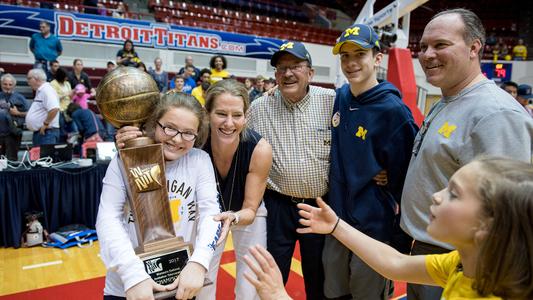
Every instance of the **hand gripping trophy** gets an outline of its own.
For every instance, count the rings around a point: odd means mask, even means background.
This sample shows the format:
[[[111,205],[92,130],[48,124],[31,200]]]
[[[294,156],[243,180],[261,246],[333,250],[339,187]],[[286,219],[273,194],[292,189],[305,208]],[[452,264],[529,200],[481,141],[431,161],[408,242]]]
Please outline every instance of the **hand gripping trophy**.
[[[150,137],[140,137],[128,141],[125,148],[119,151],[121,161],[123,177],[127,179],[126,185],[128,194],[128,200],[135,223],[136,234],[139,245],[135,250],[136,254],[140,257],[144,264],[145,269],[155,282],[164,285],[172,283],[185,266],[192,251],[192,244],[184,242],[182,238],[175,235],[168,199],[163,151],[162,144],[155,144]],[[150,75],[140,70],[130,67],[119,67],[104,76],[97,89],[96,100],[103,117],[115,127],[119,128],[126,125],[133,125],[139,127],[146,121],[160,97],[157,85]],[[164,298],[171,295],[172,291],[156,294],[156,299]]]

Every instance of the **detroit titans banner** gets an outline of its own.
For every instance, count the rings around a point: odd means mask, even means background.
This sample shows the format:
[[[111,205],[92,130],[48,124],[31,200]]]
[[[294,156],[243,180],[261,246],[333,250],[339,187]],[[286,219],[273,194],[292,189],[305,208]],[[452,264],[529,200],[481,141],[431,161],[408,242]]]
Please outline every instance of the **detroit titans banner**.
[[[211,30],[171,25],[163,23],[153,23],[145,21],[117,19],[103,16],[64,12],[45,9],[23,7],[7,5],[0,5],[0,35],[29,36],[39,31],[39,22],[43,20],[48,21],[51,25],[51,30],[59,39],[112,44],[123,44],[124,40],[129,39],[133,41],[136,46],[224,54],[247,57],[270,59],[273,54],[283,42],[277,39],[258,37],[249,35],[229,33]]]

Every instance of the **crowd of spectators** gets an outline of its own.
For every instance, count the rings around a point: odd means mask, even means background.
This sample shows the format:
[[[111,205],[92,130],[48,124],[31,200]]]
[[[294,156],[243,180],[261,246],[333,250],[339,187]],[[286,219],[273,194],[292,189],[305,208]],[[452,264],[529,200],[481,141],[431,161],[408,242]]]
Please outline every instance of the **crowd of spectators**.
[[[96,135],[99,140],[112,140],[115,129],[100,116],[94,100],[96,91],[91,82],[90,76],[85,73],[82,59],[74,59],[70,73],[56,59],[62,54],[63,48],[59,39],[50,32],[50,25],[44,21],[40,23],[40,32],[33,35],[30,42],[30,49],[35,55],[34,69],[42,69],[47,79],[35,88],[36,94],[42,94],[43,83],[49,82],[51,89],[45,89],[49,97],[54,91],[57,98],[58,114],[57,112],[58,128],[49,126],[43,130],[42,126],[30,128],[25,125],[24,115],[29,108],[29,102],[20,100],[21,94],[13,92],[17,82],[11,74],[2,79],[2,93],[0,99],[2,122],[0,132],[1,154],[5,154],[11,159],[16,159],[20,143],[22,130],[27,129],[34,131],[34,135],[58,130],[57,139],[53,133],[53,138],[33,139],[33,144],[68,142],[76,143],[78,139],[82,142]],[[184,66],[180,68],[174,77],[170,78],[169,73],[164,70],[162,58],[155,58],[153,67],[147,68],[137,53],[132,40],[126,40],[116,56],[116,62],[108,61],[106,68],[108,73],[118,66],[137,67],[149,73],[157,84],[160,92],[165,93],[171,91],[192,94],[204,107],[206,92],[210,85],[220,80],[234,77],[228,70],[227,58],[221,55],[213,55],[207,68],[201,69],[195,65],[192,56],[185,56]],[[514,48],[508,46],[501,40],[492,35],[487,38],[486,51],[490,46],[495,60],[504,55],[508,60],[512,49],[513,59],[521,60],[527,57],[527,49],[520,38]],[[244,82],[249,94],[250,103],[277,85],[275,79],[259,75],[254,78],[246,78]],[[527,94],[527,87],[521,86],[524,100],[520,101],[517,95],[517,99],[531,115],[532,110],[528,100],[532,93]],[[73,118],[72,115],[82,116],[85,123],[89,120],[90,113],[94,114],[93,126],[83,125],[80,117]],[[513,89],[514,82],[504,84],[501,88]],[[54,116],[50,121],[56,121]],[[515,83],[517,92],[519,87]]]
[[[528,47],[523,38],[514,36],[498,36],[493,32],[487,36],[485,46],[484,46],[482,59],[496,61],[500,60],[511,61],[523,61],[528,59]],[[411,49],[413,57],[417,57],[420,51],[418,42],[421,37],[414,35],[416,36],[411,36],[408,48]]]
[[[67,142],[78,145],[88,140],[112,140],[116,129],[105,121],[99,113],[95,99],[96,91],[89,75],[85,71],[82,59],[75,58],[70,69],[60,65],[58,58],[62,53],[63,49],[61,42],[50,30],[50,24],[43,20],[40,24],[40,32],[34,34],[31,38],[29,47],[35,58],[33,68],[28,74],[28,85],[34,90],[38,108],[37,115],[31,114],[31,127],[26,125],[25,116],[31,105],[22,94],[15,92],[16,80],[10,73],[2,77],[2,92],[0,96],[0,117],[1,121],[0,136],[0,155],[5,155],[11,160],[17,160],[17,155],[21,142],[22,130],[28,130],[33,132],[32,146]],[[117,53],[115,61],[108,61],[106,67],[107,73],[119,66],[136,67],[150,74],[156,83],[161,93],[174,92],[181,92],[193,95],[201,105],[205,106],[205,96],[208,89],[212,84],[220,80],[234,77],[227,69],[229,64],[223,55],[214,55],[206,68],[196,67],[192,56],[186,56],[184,64],[172,78],[164,69],[162,58],[156,58],[153,65],[148,68],[139,56],[132,41],[127,39]],[[255,79],[247,78],[246,85],[251,101],[260,97],[267,91],[275,86],[275,79],[259,75]]]
[[[163,69],[163,62],[161,58],[157,57],[154,61],[154,67],[147,68],[135,51],[133,43],[129,40],[125,41],[123,49],[118,51],[116,62],[118,66],[130,66],[139,68],[150,74],[156,83],[161,93],[172,92],[181,92],[193,95],[204,107],[205,103],[205,94],[210,85],[223,79],[234,78],[234,76],[227,70],[228,66],[226,58],[222,55],[214,55],[210,60],[209,67],[201,69],[194,65],[193,57],[189,55],[185,57],[184,66],[180,68],[174,77],[170,78],[169,73]],[[255,79],[245,78],[245,84],[248,91],[251,102],[275,86],[275,78],[266,78],[260,74]],[[111,71],[116,65],[112,62],[108,62],[108,71]]]
[[[521,61],[527,60],[528,55],[527,52],[527,46],[522,38],[515,39],[513,38],[506,38],[498,37],[492,32],[487,38],[485,47],[484,52],[485,53],[484,58],[489,59],[493,59],[494,61],[501,60],[512,61],[510,60]]]

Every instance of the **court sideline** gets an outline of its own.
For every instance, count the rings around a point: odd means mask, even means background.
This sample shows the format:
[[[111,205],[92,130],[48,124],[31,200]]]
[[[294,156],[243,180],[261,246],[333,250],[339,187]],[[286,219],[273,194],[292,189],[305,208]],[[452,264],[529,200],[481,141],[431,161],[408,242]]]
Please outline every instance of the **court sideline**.
[[[38,247],[28,248],[0,248],[0,300],[45,299],[70,299],[74,298],[81,299],[101,299],[105,273],[105,268],[99,256],[99,246],[97,242],[92,245],[84,248],[74,247],[63,250],[59,249]],[[221,263],[217,285],[217,300],[228,300],[233,299],[233,293],[236,264],[230,235],[226,244]],[[287,286],[289,293],[293,299],[305,299],[301,267],[299,255],[295,255],[292,261],[291,272]],[[395,299],[404,299],[405,284],[396,284]]]

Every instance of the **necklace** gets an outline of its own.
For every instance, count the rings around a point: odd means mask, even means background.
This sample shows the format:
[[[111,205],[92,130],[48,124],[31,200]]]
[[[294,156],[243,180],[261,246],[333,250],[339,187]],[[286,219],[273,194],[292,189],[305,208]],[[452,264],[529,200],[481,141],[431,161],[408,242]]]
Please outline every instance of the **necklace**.
[[[220,183],[219,173],[214,160],[214,155],[212,155],[212,160],[215,170],[215,174],[217,189],[219,193],[220,197],[220,203],[223,209],[223,211],[226,211],[231,210],[231,206],[233,197],[234,188],[236,173],[236,169],[238,161],[239,153],[239,148],[240,144],[239,144],[236,150],[236,154],[233,169],[233,173],[231,185],[230,197],[228,205],[228,208],[226,208]],[[230,169],[231,171],[231,167],[230,165]]]

